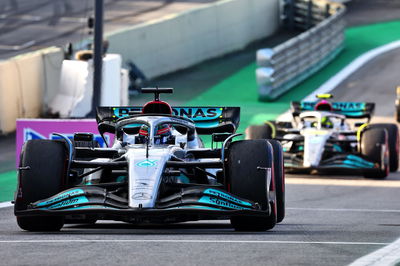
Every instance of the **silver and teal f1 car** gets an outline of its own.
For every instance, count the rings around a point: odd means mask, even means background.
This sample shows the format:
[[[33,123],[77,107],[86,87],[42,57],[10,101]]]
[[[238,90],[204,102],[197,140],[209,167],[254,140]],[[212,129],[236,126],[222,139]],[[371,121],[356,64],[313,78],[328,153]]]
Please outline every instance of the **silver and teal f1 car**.
[[[285,169],[289,172],[309,172],[316,171],[320,173],[336,173],[340,172],[359,173],[370,178],[385,178],[391,170],[395,172],[398,168],[399,136],[397,124],[373,124],[369,123],[374,107],[374,103],[356,102],[330,102],[326,99],[332,95],[318,95],[320,99],[314,102],[291,102],[291,111],[293,118],[291,122],[266,121],[264,125],[254,125],[247,128],[247,139],[275,139],[280,141],[284,150]]]
[[[155,100],[147,103],[142,107],[99,107],[97,111],[98,130],[102,136],[107,132],[115,134],[115,141],[107,148],[99,148],[92,135],[85,133],[76,133],[72,141],[62,135],[60,140],[32,140],[25,143],[22,151],[15,202],[15,213],[18,224],[22,229],[32,231],[59,231],[66,222],[94,222],[98,220],[115,220],[133,223],[165,223],[189,221],[203,219],[230,219],[234,230],[261,231],[271,229],[284,218],[284,179],[282,146],[276,141],[256,140],[233,140],[239,123],[239,107],[172,107],[167,103],[159,100],[159,93],[171,93],[173,89],[143,89],[143,93],[155,93]],[[212,148],[204,148],[200,134],[212,135]]]

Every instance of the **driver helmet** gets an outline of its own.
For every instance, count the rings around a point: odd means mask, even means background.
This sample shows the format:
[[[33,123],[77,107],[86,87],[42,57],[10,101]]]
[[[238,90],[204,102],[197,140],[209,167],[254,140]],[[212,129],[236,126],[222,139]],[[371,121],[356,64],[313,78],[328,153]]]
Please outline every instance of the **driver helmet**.
[[[330,118],[329,120],[329,117],[325,116],[323,118],[322,116],[321,123],[321,127],[324,128],[333,128],[333,124]]]
[[[165,124],[157,126],[156,134],[154,135],[159,136],[170,136],[171,134],[171,126],[168,124]]]
[[[167,144],[170,140],[172,134],[171,131],[171,126],[168,124],[165,124],[157,126],[154,138],[154,143],[157,144]]]
[[[139,130],[139,136],[149,136],[149,127],[146,125],[142,125]]]

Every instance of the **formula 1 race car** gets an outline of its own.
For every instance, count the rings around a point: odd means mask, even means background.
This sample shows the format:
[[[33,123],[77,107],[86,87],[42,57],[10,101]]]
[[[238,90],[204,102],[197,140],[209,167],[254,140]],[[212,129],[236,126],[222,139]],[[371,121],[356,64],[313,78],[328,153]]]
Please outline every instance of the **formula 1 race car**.
[[[283,154],[279,141],[253,140],[232,141],[239,123],[240,107],[171,107],[168,103],[159,100],[159,93],[172,93],[172,89],[147,88],[141,91],[155,94],[155,100],[147,103],[142,107],[98,107],[97,112],[98,130],[103,137],[106,132],[115,134],[115,139],[111,147],[99,148],[92,135],[87,133],[75,133],[73,141],[61,135],[59,140],[31,140],[25,143],[22,150],[15,201],[15,213],[19,227],[29,231],[58,231],[68,222],[91,223],[97,220],[115,220],[133,223],[165,223],[191,221],[202,219],[230,219],[234,230],[263,231],[273,228],[277,222],[281,222],[285,216]],[[212,135],[212,148],[205,148],[199,134]]]
[[[315,171],[325,173],[345,172],[360,173],[369,178],[385,178],[390,171],[397,171],[399,160],[399,134],[397,124],[369,124],[370,119],[375,107],[373,103],[357,102],[330,102],[326,99],[333,97],[329,95],[318,95],[319,100],[314,102],[291,102],[291,112],[294,119],[290,122],[267,121],[264,125],[252,125],[246,129],[246,139],[273,139],[281,141],[284,151],[285,168],[287,172],[310,172]],[[365,122],[358,122],[363,118]],[[348,122],[353,119],[353,123]]]

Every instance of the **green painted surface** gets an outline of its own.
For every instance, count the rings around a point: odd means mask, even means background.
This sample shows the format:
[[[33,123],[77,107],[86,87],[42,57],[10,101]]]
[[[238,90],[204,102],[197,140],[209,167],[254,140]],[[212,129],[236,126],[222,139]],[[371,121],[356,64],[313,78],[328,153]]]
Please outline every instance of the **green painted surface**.
[[[12,172],[8,172],[0,174],[0,202],[9,201],[13,198],[17,183],[17,175],[16,171],[10,171]]]
[[[252,63],[210,89],[187,102],[188,105],[210,105],[241,106],[241,124],[238,132],[243,132],[248,125],[257,123],[260,124],[267,119],[274,119],[275,117],[288,109],[290,101],[296,100],[300,100],[310,93],[314,91],[331,77],[363,53],[375,48],[400,39],[400,21],[389,22],[350,28],[346,30],[345,35],[346,35],[345,48],[341,54],[333,61],[313,76],[300,84],[273,102],[258,102],[257,85],[255,79],[256,64]]]

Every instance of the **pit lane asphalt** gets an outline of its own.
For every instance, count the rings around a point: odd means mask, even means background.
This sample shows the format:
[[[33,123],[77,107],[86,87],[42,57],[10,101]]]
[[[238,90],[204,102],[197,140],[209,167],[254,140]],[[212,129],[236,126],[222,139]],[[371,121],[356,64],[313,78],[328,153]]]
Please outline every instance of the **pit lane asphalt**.
[[[287,185],[287,216],[282,224],[277,225],[272,231],[260,233],[242,233],[234,232],[226,221],[207,221],[158,226],[144,226],[140,227],[122,223],[104,222],[89,226],[66,225],[60,233],[30,233],[19,230],[14,220],[11,207],[0,210],[0,265],[97,265],[101,264],[122,265],[323,265],[345,265],[366,254],[395,240],[398,236],[400,207],[397,200],[399,188],[384,188],[352,186],[330,186],[331,179],[344,178],[337,176],[323,177],[327,185]],[[391,174],[391,179],[400,180],[400,174]]]

